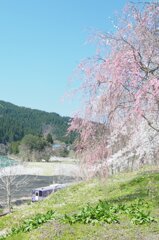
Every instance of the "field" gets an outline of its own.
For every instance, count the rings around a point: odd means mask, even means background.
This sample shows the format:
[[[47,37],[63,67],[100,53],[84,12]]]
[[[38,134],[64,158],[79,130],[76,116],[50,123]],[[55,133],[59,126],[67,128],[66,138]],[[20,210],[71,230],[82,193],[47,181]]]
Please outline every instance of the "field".
[[[125,173],[114,176],[104,181],[104,180],[95,179],[90,181],[79,183],[55,193],[49,196],[48,199],[38,203],[30,203],[16,208],[13,213],[0,219],[0,234],[9,232],[12,234],[4,239],[22,240],[52,239],[59,240],[99,240],[104,239],[115,240],[132,240],[136,239],[145,240],[159,240],[159,234],[159,173],[158,168],[154,170],[150,170],[131,173]],[[114,211],[111,216],[104,221],[92,221],[88,219],[84,222],[80,215],[83,208],[88,212],[88,203],[94,210],[99,203],[99,201],[111,205],[111,209],[121,209],[125,206],[124,211]],[[116,216],[120,221],[109,220]],[[77,212],[78,216],[78,221],[73,221],[77,215],[73,215]],[[55,211],[51,217],[47,211]],[[136,216],[142,215],[141,220]],[[133,211],[134,206],[138,206]],[[132,219],[135,216],[137,220]],[[144,214],[147,213],[147,218]],[[73,217],[69,219],[70,215]],[[133,215],[135,210],[135,215]]]
[[[25,184],[18,188],[19,191],[13,191],[12,197],[12,201],[19,204],[22,202],[27,201],[32,198],[31,197],[32,189],[36,188],[41,187],[47,186],[54,183],[67,183],[74,182],[78,181],[79,171],[79,165],[73,159],[63,158],[63,159],[58,158],[58,161],[50,162],[31,162],[25,163],[22,165],[18,166],[17,170],[15,170],[16,176],[17,174],[15,181],[19,182],[23,181],[24,176],[26,179],[27,184],[25,186]],[[4,190],[2,188],[0,196],[0,205],[4,205],[4,204],[6,200],[5,194],[6,195]],[[9,169],[6,168],[6,173]],[[0,180],[0,185],[1,183],[1,178]]]

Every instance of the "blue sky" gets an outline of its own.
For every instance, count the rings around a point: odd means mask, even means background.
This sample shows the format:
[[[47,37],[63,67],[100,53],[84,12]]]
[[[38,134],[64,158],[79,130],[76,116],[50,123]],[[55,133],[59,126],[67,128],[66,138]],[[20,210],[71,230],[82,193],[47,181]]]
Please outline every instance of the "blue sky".
[[[113,18],[115,11],[120,12],[127,1],[123,0],[108,1],[104,0],[0,0],[0,99],[6,101],[22,106],[34,108],[70,116],[74,113],[76,108],[78,108],[78,101],[72,101],[66,100],[62,103],[61,99],[70,88],[68,80],[76,66],[82,59],[94,54],[94,47],[84,44],[89,36],[90,29],[97,29],[105,31],[111,30],[110,27],[109,17]]]

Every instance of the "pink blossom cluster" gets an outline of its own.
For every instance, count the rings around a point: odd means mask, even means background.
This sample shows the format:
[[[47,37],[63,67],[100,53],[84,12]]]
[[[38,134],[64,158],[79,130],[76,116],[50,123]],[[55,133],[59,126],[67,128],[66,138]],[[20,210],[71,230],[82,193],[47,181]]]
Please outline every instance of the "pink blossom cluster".
[[[75,116],[71,124],[70,129],[79,133],[79,138],[77,144],[77,148],[80,152],[85,162],[91,164],[102,161],[106,162],[113,152],[111,148],[113,140],[112,136],[115,131],[119,136],[126,125],[129,130],[133,125],[133,130],[127,132],[128,136],[128,145],[129,143],[130,135],[137,134],[136,130],[138,125],[144,121],[151,128],[158,133],[159,129],[155,121],[156,117],[159,113],[159,3],[155,2],[143,5],[142,11],[139,5],[127,5],[123,12],[123,16],[118,20],[118,25],[112,33],[97,33],[95,36],[97,43],[97,53],[94,57],[84,60],[78,67],[78,77],[81,81],[80,91],[84,100],[84,111],[82,117],[79,115]]]

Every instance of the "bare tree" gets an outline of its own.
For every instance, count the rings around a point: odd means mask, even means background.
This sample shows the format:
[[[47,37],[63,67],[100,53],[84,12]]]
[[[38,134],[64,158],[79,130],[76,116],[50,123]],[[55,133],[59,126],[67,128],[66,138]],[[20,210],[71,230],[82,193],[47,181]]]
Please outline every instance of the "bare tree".
[[[21,191],[23,187],[27,185],[29,182],[29,177],[26,175],[22,175],[21,172],[22,163],[15,163],[14,165],[6,167],[1,167],[0,170],[0,184],[1,194],[3,189],[4,192],[5,204],[7,207],[9,213],[11,212],[12,208],[12,199],[15,193]]]

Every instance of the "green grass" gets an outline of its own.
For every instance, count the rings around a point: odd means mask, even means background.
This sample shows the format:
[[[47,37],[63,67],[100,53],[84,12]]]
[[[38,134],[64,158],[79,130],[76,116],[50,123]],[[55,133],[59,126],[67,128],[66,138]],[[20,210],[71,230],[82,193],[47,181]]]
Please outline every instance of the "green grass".
[[[40,213],[45,214],[50,210],[55,211],[55,219],[47,221],[46,223],[40,225],[37,229],[33,229],[29,232],[20,232],[5,239],[28,240],[44,239],[71,240],[79,239],[83,240],[114,239],[118,240],[151,239],[155,240],[159,239],[159,224],[154,222],[141,225],[133,224],[130,218],[127,214],[120,214],[120,223],[116,223],[108,224],[104,222],[95,224],[86,224],[77,222],[73,224],[65,223],[62,220],[65,214],[69,216],[80,213],[81,209],[86,207],[88,202],[93,208],[99,203],[99,200],[108,201],[112,206],[116,204],[119,208],[121,204],[129,206],[135,203],[137,199],[144,199],[149,205],[149,211],[151,211],[150,215],[159,221],[159,172],[155,171],[149,171],[145,172],[141,172],[121,174],[110,178],[104,181],[100,181],[96,179],[78,184],[62,190],[51,195],[45,200],[41,202],[28,205],[24,205],[19,207],[11,214],[0,219],[0,231],[3,230],[9,231],[14,227],[20,227],[26,219],[33,219]]]

